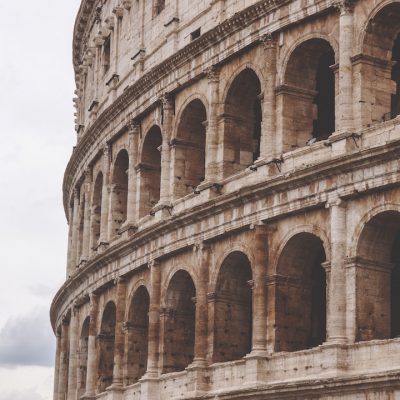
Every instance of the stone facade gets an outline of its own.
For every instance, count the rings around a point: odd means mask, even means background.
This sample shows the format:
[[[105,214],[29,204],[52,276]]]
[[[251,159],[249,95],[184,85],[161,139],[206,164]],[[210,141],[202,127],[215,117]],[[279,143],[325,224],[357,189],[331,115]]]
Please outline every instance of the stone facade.
[[[51,308],[51,321],[57,337],[54,400],[101,399],[114,400],[245,399],[400,400],[400,4],[399,0],[83,0],[75,23],[73,48],[77,88],[75,102],[77,143],[67,167],[63,184],[64,205],[69,225],[67,279],[54,298]]]

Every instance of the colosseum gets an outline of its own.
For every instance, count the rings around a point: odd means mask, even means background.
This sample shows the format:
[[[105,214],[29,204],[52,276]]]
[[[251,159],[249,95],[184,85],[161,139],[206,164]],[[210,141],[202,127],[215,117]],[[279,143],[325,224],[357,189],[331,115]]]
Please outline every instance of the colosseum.
[[[82,0],[74,28],[73,51],[76,84],[75,109],[77,141],[65,172],[63,186],[64,206],[69,226],[67,276],[51,305],[51,322],[57,338],[55,369],[54,400],[151,400],[196,399],[209,400],[244,399],[400,400],[400,0]]]

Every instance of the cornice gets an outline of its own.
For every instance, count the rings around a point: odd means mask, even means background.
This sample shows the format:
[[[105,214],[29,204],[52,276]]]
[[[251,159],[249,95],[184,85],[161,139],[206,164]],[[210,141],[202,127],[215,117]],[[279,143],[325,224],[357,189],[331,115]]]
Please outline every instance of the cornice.
[[[73,63],[75,71],[77,74],[81,59],[81,55],[82,47],[85,42],[84,38],[87,30],[95,18],[95,13],[96,7],[100,0],[82,0],[75,22],[74,28],[73,45],[72,43],[73,51]]]
[[[73,292],[91,276],[93,272],[104,265],[114,262],[126,252],[149,241],[149,238],[165,235],[172,230],[200,220],[211,213],[216,213],[241,203],[245,200],[248,201],[291,189],[323,179],[336,176],[368,166],[369,168],[386,160],[400,159],[400,140],[386,144],[378,148],[359,151],[329,160],[317,165],[313,165],[300,169],[294,170],[289,174],[275,176],[268,180],[264,180],[210,200],[191,209],[190,216],[184,211],[168,220],[158,223],[139,231],[131,238],[110,247],[107,251],[91,260],[71,279],[67,280],[59,290],[53,300],[51,307],[51,320],[54,327],[58,310],[67,299],[68,294]],[[364,192],[355,191],[351,186],[341,189],[341,197],[348,199],[357,197],[368,192],[386,188],[388,184],[378,188],[371,186],[366,187]],[[272,214],[266,219],[270,222],[288,215],[298,212],[300,210],[290,207],[277,214]],[[324,207],[326,199],[317,195],[317,202],[306,202],[300,209]],[[396,180],[389,183],[389,185],[398,186],[400,182]],[[184,250],[184,248],[173,249],[169,254]],[[220,235],[216,233],[213,237],[213,240]],[[206,236],[204,240],[211,240]],[[112,273],[119,274],[118,270]],[[334,188],[335,191],[341,188]]]
[[[192,42],[162,62],[151,69],[125,90],[96,120],[85,133],[78,143],[70,159],[65,172],[63,185],[64,207],[67,211],[69,187],[71,186],[74,174],[85,155],[104,131],[104,127],[114,120],[138,98],[152,87],[165,78],[171,71],[175,71],[182,65],[235,32],[244,28],[256,20],[260,19],[267,13],[291,1],[289,0],[262,0],[229,18],[216,27],[205,33],[198,39]],[[79,32],[83,35],[84,31],[82,24],[93,17],[95,0],[87,0],[82,3],[76,24],[80,26]],[[81,43],[74,39],[74,58],[80,51]],[[261,38],[255,37],[249,45],[258,42]],[[91,13],[86,9],[91,8]],[[200,79],[201,74],[196,79]]]

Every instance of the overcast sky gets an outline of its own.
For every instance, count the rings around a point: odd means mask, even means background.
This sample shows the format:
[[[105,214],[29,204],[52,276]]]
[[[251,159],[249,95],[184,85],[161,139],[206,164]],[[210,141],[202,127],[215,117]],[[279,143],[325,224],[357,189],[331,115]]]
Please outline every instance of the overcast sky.
[[[0,190],[0,249],[1,253],[0,306],[0,400],[52,400],[54,349],[55,340],[49,322],[49,310],[51,299],[64,280],[66,260],[67,226],[62,205],[62,181],[63,173],[75,141],[72,100],[74,88],[72,62],[72,36],[74,20],[81,0],[0,0],[0,35],[2,39],[0,47],[0,139]]]

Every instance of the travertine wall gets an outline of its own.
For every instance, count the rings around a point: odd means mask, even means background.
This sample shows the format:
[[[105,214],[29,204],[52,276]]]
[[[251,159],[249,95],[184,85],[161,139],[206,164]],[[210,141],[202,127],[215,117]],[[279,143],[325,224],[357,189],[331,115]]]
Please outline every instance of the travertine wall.
[[[77,86],[75,102],[77,143],[66,170],[63,189],[66,214],[69,222],[67,279],[52,303],[51,320],[57,337],[54,400],[99,399],[153,400],[172,399],[400,399],[400,167],[400,119],[399,115],[400,3],[395,1],[302,1],[208,0],[192,2],[179,0],[83,0],[74,31],[74,62]]]

